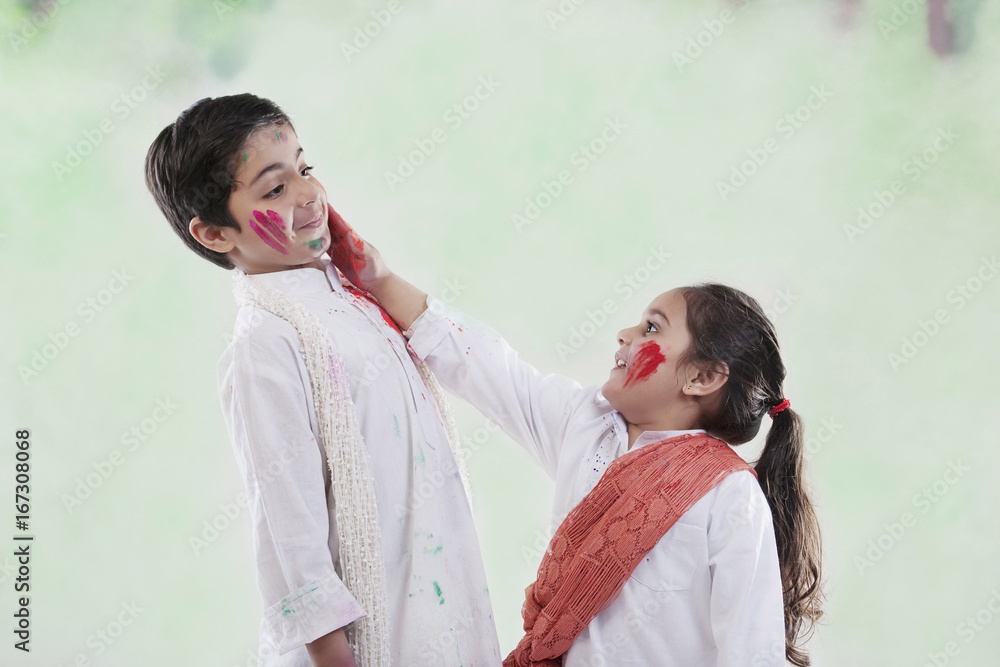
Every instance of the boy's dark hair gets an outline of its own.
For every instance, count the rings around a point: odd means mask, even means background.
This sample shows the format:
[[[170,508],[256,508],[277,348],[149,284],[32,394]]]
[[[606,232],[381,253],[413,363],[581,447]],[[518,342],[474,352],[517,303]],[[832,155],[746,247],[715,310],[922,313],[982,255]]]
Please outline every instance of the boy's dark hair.
[[[255,131],[273,124],[293,126],[287,115],[274,102],[246,93],[237,95],[201,99],[179,115],[177,119],[162,131],[150,146],[145,163],[146,184],[171,226],[189,248],[206,259],[226,269],[236,268],[225,253],[216,252],[201,245],[189,232],[189,222],[196,216],[213,225],[241,229],[229,211],[228,202],[235,185],[235,178],[246,142]]]
[[[732,445],[739,445],[752,439],[758,433],[764,414],[784,400],[782,385],[786,371],[781,359],[775,330],[757,301],[739,290],[721,284],[702,284],[680,289],[687,306],[687,325],[693,340],[677,365],[689,363],[710,368],[713,362],[725,362],[729,371],[724,405],[705,427],[708,433]],[[803,429],[799,415],[786,407],[774,417],[761,455],[754,467],[772,513],[783,588],[786,660],[800,667],[810,665],[809,657],[799,646],[800,639],[809,633],[821,615],[821,547],[819,525],[805,484]]]

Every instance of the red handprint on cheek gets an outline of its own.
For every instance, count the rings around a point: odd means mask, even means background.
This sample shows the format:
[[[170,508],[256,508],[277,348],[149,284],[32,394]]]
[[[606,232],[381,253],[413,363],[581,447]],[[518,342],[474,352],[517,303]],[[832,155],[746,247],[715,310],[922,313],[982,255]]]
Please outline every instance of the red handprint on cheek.
[[[266,215],[258,210],[254,210],[249,222],[251,228],[267,245],[283,254],[288,254],[286,247],[290,243],[285,233],[283,220],[277,212],[268,210]]]
[[[645,380],[666,360],[658,344],[654,341],[648,341],[639,347],[628,367],[626,380],[623,386],[628,386],[632,381],[640,382]]]

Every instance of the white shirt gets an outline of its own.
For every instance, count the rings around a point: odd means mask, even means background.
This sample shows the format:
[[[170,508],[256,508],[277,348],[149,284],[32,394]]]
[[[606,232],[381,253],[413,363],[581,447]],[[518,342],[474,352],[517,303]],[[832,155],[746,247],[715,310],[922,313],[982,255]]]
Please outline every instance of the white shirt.
[[[336,268],[324,254],[325,270],[303,268],[248,276],[259,285],[279,290],[295,297],[328,328],[337,353],[342,357],[371,466],[384,552],[392,664],[402,667],[432,665],[498,666],[501,660],[481,556],[470,508],[437,406],[401,335],[371,302],[344,288]],[[225,418],[248,497],[258,584],[264,608],[259,630],[261,667],[312,667],[305,644],[361,618],[365,613],[341,580],[336,515],[326,454],[319,442],[313,395],[298,334],[288,322],[254,305],[243,305],[237,315],[233,340],[219,361],[219,390]]]
[[[771,515],[764,494],[750,471],[732,473],[687,510],[638,565],[614,602],[591,621],[564,656],[564,667],[655,665],[683,667],[785,665],[782,587]],[[554,374],[542,375],[519,357],[496,332],[430,296],[429,307],[408,330],[410,348],[432,368],[442,385],[469,401],[529,452],[555,481],[553,525],[557,525],[593,488],[611,462],[629,451],[626,422],[601,394],[599,385],[583,387],[573,380]],[[633,443],[637,448],[687,431],[646,431]]]

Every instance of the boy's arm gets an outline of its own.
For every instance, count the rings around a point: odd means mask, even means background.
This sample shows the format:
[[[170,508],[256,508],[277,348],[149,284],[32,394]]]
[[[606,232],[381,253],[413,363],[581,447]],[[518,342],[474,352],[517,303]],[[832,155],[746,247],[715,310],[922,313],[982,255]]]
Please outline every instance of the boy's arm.
[[[347,640],[345,631],[341,628],[305,645],[314,667],[357,667],[353,653]]]
[[[241,311],[241,317],[252,313],[246,330],[227,350],[220,364],[220,392],[226,421],[246,491],[246,505],[251,521],[258,584],[264,605],[264,616],[261,626],[264,642],[281,654],[310,643],[366,615],[338,576],[331,551],[330,518],[325,484],[323,454],[313,430],[310,416],[311,392],[307,371],[301,358],[297,333],[288,323],[262,310]]]

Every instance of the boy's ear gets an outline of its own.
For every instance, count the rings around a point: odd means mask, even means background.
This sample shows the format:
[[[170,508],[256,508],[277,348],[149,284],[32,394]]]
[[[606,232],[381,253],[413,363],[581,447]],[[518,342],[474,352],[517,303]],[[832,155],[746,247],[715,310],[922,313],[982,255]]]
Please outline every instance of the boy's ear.
[[[237,230],[208,223],[196,216],[189,222],[189,232],[199,243],[213,251],[224,253],[231,251],[235,246],[235,238]]]
[[[728,380],[729,369],[727,364],[720,362],[713,362],[709,367],[698,369],[693,368],[689,370],[683,393],[694,396],[707,396],[721,389]]]

